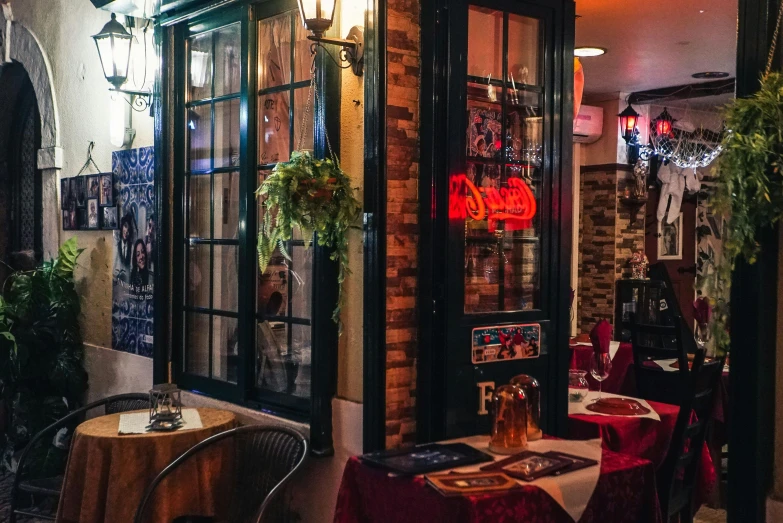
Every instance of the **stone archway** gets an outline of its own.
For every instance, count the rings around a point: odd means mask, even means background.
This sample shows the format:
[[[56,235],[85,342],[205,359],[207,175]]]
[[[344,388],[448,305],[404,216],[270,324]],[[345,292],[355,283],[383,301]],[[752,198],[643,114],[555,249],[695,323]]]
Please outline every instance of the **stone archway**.
[[[41,122],[41,147],[37,155],[37,163],[42,175],[43,248],[45,257],[53,257],[59,246],[60,218],[57,211],[59,172],[63,165],[63,151],[60,146],[59,119],[50,63],[36,36],[26,28],[14,20],[11,5],[7,3],[0,3],[0,68],[5,64],[16,62],[22,65],[30,78],[36,95]]]

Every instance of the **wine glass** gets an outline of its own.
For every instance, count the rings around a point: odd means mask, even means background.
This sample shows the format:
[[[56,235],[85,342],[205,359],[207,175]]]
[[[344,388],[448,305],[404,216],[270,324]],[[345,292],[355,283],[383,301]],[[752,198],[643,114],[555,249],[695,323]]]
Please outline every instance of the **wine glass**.
[[[608,353],[594,353],[591,359],[591,365],[590,372],[592,377],[599,382],[599,392],[597,401],[600,401],[601,397],[601,383],[609,377],[611,370],[612,364],[610,356]]]

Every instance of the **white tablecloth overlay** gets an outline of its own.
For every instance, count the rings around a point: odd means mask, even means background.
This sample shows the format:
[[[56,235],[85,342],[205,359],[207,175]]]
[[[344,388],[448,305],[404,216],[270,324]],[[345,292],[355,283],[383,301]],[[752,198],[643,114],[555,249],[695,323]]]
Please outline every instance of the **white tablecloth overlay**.
[[[150,423],[149,411],[137,412],[121,414],[119,419],[118,434],[144,434],[150,431],[146,428]],[[199,414],[196,409],[182,409],[183,425],[177,431],[204,428]]]
[[[600,465],[602,457],[601,440],[597,439],[579,441],[548,439],[529,442],[528,450],[543,453],[551,451],[558,451],[597,461],[597,465],[558,476],[543,477],[531,482],[517,481],[522,485],[532,485],[541,488],[555,501],[576,521],[580,519],[596,487],[600,473]],[[468,444],[490,455],[497,461],[509,457],[488,451],[489,436],[475,436],[445,442],[450,443],[460,442]],[[453,469],[458,473],[478,472],[486,463]]]
[[[610,341],[609,349],[610,359],[613,360],[620,346],[620,341]],[[586,342],[578,342],[570,344],[573,346],[587,346],[592,347],[592,343]]]
[[[663,371],[668,372],[678,372],[679,369],[671,366],[678,361],[677,357],[672,359],[664,359],[652,360],[660,366]]]
[[[568,414],[592,415],[599,416],[614,416],[591,411],[586,408],[587,405],[598,399],[598,391],[589,391],[586,398],[581,403],[569,402]],[[603,392],[601,395],[603,397],[628,398],[636,400],[642,405],[651,411],[647,414],[632,417],[636,418],[647,418],[660,421],[660,417],[655,410],[651,407],[647,401],[637,398]]]

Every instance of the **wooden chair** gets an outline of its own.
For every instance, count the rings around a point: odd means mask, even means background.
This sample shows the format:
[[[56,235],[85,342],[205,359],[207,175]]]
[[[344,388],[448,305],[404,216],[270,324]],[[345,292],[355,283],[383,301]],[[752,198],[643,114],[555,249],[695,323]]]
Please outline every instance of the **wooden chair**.
[[[46,445],[53,446],[51,442],[61,429],[72,430],[85,419],[88,412],[103,407],[104,414],[111,414],[149,408],[149,394],[132,393],[108,397],[89,404],[74,411],[40,431],[32,438],[23,451],[19,459],[12,489],[10,508],[10,523],[16,523],[18,516],[49,520],[55,520],[57,506],[61,491],[64,475],[65,460],[62,460],[62,469],[53,474],[46,474],[43,478],[40,470],[36,472],[34,464],[35,458]],[[69,438],[66,447],[70,446]]]
[[[215,435],[197,444],[172,462],[156,477],[146,490],[136,512],[134,523],[143,523],[156,489],[160,483],[186,461],[221,442],[230,439],[234,447],[234,475],[229,491],[231,496],[229,522],[234,523],[260,523],[264,521],[279,523],[287,521],[284,500],[281,494],[294,475],[301,469],[308,451],[308,441],[298,432],[286,427],[250,425],[229,430]],[[211,523],[217,520],[210,516],[183,516],[175,518],[174,523]]]
[[[695,355],[692,369],[689,373],[686,391],[679,404],[680,409],[671,441],[666,457],[656,473],[659,500],[664,521],[668,522],[674,516],[679,516],[679,523],[689,523],[693,521],[693,497],[696,485],[703,447],[711,420],[715,392],[718,387],[725,361],[725,357],[705,362],[705,349],[699,349]]]
[[[639,398],[677,405],[686,389],[689,374],[688,357],[684,340],[692,335],[682,319],[678,318],[674,326],[638,323],[635,316],[631,324],[631,336],[637,392]],[[654,360],[675,359],[679,367],[677,372],[664,372]]]

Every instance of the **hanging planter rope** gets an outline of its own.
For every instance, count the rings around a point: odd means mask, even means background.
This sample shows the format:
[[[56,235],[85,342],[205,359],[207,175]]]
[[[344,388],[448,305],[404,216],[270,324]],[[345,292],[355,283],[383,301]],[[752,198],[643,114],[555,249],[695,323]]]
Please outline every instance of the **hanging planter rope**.
[[[314,235],[318,245],[331,249],[330,258],[338,263],[338,299],[332,318],[338,325],[341,333],[340,313],[343,300],[343,283],[349,271],[347,230],[355,226],[361,211],[361,204],[357,199],[349,177],[340,167],[339,160],[331,146],[322,111],[315,125],[320,125],[324,133],[329,157],[323,160],[315,158],[309,151],[302,150],[307,121],[310,116],[312,99],[319,103],[319,95],[316,83],[315,51],[312,47],[313,58],[310,87],[297,143],[297,150],[292,151],[290,161],[278,163],[256,192],[257,198],[262,199],[264,209],[262,226],[258,229],[258,255],[259,269],[263,274],[277,248],[287,261],[292,261],[285,244],[293,238],[294,230],[298,228],[308,247]]]
[[[725,216],[728,221],[723,247],[723,259],[718,265],[714,280],[706,283],[718,291],[714,312],[713,334],[718,348],[728,350],[730,342],[727,330],[728,318],[728,299],[732,272],[737,258],[742,255],[748,263],[755,263],[760,248],[756,235],[760,229],[774,225],[783,215],[783,98],[783,74],[771,71],[783,16],[783,5],[781,3],[765,69],[758,92],[747,98],[736,99],[726,107],[725,116],[727,132],[722,144],[724,149],[717,162],[714,172],[719,190],[711,205],[716,216]]]

